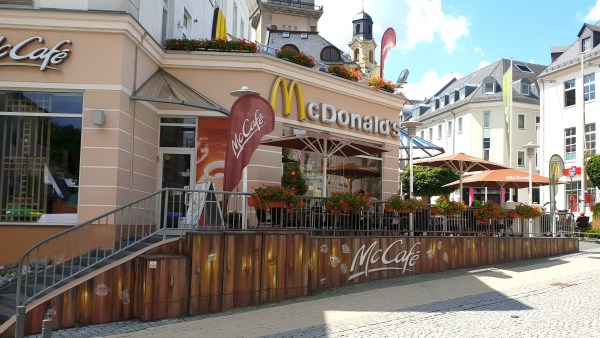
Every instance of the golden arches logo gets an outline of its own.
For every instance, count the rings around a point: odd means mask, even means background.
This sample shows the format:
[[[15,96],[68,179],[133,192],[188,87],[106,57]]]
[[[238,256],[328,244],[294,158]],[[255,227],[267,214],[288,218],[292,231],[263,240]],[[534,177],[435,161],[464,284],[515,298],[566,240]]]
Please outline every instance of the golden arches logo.
[[[295,90],[297,104],[298,108],[298,115],[299,120],[306,120],[306,115],[303,96],[299,83],[294,80],[290,81],[289,88],[286,81],[283,77],[278,77],[275,81],[271,92],[270,103],[274,110],[276,105],[278,89],[281,88],[282,94],[283,95],[282,99],[284,106],[283,115],[287,116],[291,114],[292,98]]]
[[[558,178],[562,176],[561,171],[562,171],[559,164],[555,163],[553,163],[551,169],[551,176],[555,178]]]

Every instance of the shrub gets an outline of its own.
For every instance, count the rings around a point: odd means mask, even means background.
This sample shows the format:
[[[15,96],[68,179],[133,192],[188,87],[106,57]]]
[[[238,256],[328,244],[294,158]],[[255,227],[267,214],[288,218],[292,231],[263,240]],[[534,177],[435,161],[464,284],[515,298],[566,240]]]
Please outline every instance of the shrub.
[[[379,90],[388,91],[386,92],[394,93],[396,88],[398,86],[390,81],[386,81],[380,77],[373,77],[365,82],[367,85],[375,89]]]
[[[260,187],[255,189],[252,197],[256,200],[260,208],[266,208],[268,202],[278,202],[286,204],[288,206],[293,207],[299,205],[301,201],[300,197],[295,194],[292,189],[286,188],[279,185],[263,185]]]
[[[450,215],[459,214],[463,213],[466,209],[466,205],[461,201],[452,201],[448,200],[445,196],[439,196],[436,200],[435,204],[433,206],[438,213],[446,215]]]
[[[326,210],[331,213],[341,213],[352,212],[357,213],[361,211],[365,210],[369,208],[371,204],[369,196],[365,194],[346,192],[335,192],[326,200],[325,205]]]
[[[204,39],[200,40],[194,39],[168,39],[162,42],[166,50],[182,50],[189,51],[208,50],[208,49],[220,51],[247,51],[252,53],[256,53],[258,49],[256,43],[245,41],[247,40],[234,40],[230,41],[225,39],[218,39],[210,40]]]
[[[330,66],[327,70],[327,72],[333,75],[356,82],[360,80],[360,72],[356,69],[349,69],[345,67],[334,65],[335,66]]]
[[[283,49],[285,50],[280,50],[276,52],[276,57],[279,58],[284,59],[293,63],[301,65],[306,67],[313,68],[315,65],[315,61],[313,57],[303,53],[287,49]]]
[[[543,215],[544,211],[543,209],[539,207],[531,206],[521,203],[519,203],[515,208],[516,215],[519,217],[524,218],[532,218],[539,217]]]
[[[472,205],[477,208],[473,213],[476,219],[481,223],[487,223],[493,219],[498,219],[506,217],[507,213],[500,205],[492,201],[483,202],[475,201]]]
[[[426,204],[425,202],[415,199],[404,199],[402,195],[397,194],[389,197],[386,202],[386,206],[398,212],[405,213],[411,213],[423,208]]]

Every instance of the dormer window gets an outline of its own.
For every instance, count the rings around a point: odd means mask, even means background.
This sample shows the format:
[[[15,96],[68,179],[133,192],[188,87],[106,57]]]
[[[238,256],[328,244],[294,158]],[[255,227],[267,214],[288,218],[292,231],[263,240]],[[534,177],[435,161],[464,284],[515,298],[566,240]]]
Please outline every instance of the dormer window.
[[[525,78],[522,78],[520,82],[520,93],[523,95],[530,96],[531,82],[529,79]]]
[[[287,50],[292,51],[298,53],[299,51],[299,50],[295,45],[291,44],[287,44],[283,46],[282,45],[281,50]]]
[[[581,52],[584,53],[591,50],[592,48],[592,44],[591,37],[588,37],[581,40]]]
[[[483,83],[484,85],[484,93],[486,94],[495,93],[496,89],[496,82],[495,78],[489,76],[485,78]]]

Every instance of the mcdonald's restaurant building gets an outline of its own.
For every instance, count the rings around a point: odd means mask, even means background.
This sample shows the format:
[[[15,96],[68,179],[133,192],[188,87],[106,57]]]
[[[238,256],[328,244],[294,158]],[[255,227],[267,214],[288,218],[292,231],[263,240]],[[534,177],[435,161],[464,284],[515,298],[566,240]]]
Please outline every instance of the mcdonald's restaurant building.
[[[376,169],[381,175],[356,181],[351,188],[342,175],[329,175],[328,192],[362,189],[383,200],[398,190],[398,117],[405,100],[398,96],[379,91],[321,72],[258,53],[181,52],[165,51],[130,15],[110,13],[3,10],[0,14],[0,177],[0,232],[1,264],[12,261],[33,243],[81,222],[100,215],[165,187],[193,186],[199,180],[208,179],[216,183],[217,191],[222,181],[229,109],[236,98],[228,93],[245,86],[257,91],[274,105],[276,125],[271,137],[289,136],[306,132],[329,133],[383,147],[389,151],[379,155],[351,158],[333,158],[330,166],[351,162]],[[309,187],[308,195],[320,196],[323,181],[320,157],[310,153],[265,146],[260,146],[247,169],[250,190],[264,183],[280,184],[283,161],[292,160],[299,162]],[[177,104],[173,96],[203,100],[190,105]]]

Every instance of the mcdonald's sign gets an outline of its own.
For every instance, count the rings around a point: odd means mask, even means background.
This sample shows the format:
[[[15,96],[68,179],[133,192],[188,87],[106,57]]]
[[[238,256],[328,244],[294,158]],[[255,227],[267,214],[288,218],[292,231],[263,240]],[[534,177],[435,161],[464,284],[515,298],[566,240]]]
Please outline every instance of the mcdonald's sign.
[[[337,110],[333,105],[325,103],[309,102],[305,107],[303,94],[299,83],[293,80],[287,86],[287,81],[282,77],[278,77],[275,81],[272,88],[270,99],[271,105],[276,112],[277,95],[281,91],[283,97],[282,100],[284,107],[282,114],[287,117],[291,114],[292,100],[295,93],[296,98],[298,117],[299,121],[304,121],[308,119],[328,124],[336,124],[342,127],[353,129],[369,133],[395,137],[399,137],[399,123],[385,118],[381,119],[377,116],[364,116],[357,113],[352,113],[342,109]]]

